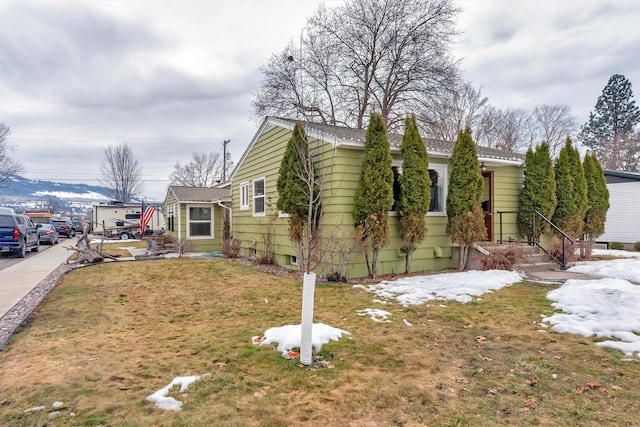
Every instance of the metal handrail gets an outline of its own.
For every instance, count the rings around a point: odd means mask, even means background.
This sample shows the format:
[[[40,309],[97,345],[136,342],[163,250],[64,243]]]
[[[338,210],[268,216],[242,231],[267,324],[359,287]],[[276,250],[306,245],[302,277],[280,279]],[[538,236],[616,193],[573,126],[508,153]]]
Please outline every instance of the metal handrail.
[[[564,270],[567,268],[566,263],[566,250],[565,239],[568,239],[572,244],[576,243],[570,237],[542,214],[536,210],[516,210],[514,211],[496,211],[499,215],[500,238],[499,240],[502,245],[503,241],[503,232],[502,227],[503,223],[502,218],[502,214],[515,213],[531,213],[532,219],[532,224],[531,222],[532,229],[531,238],[528,242],[531,246],[535,245],[541,249],[555,261]],[[543,220],[562,236],[562,259],[560,260],[550,253],[541,245],[539,243],[536,238],[536,233],[535,220],[536,216]]]

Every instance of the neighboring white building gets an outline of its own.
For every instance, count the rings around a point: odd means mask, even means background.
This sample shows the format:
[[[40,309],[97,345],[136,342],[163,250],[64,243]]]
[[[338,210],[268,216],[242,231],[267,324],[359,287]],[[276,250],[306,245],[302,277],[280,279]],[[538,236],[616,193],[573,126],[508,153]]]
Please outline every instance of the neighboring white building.
[[[640,173],[613,171],[605,171],[604,173],[610,195],[609,199],[610,205],[607,215],[605,226],[605,233],[597,239],[600,242],[619,242],[627,244],[633,244],[640,241]]]
[[[94,205],[92,218],[93,234],[102,235],[106,229],[108,235],[117,236],[121,230],[127,228],[139,228],[141,211],[142,206],[141,203],[130,203],[110,202],[112,203]],[[165,218],[162,206],[155,206],[155,211],[153,217],[147,226],[153,231],[159,231],[165,229]]]

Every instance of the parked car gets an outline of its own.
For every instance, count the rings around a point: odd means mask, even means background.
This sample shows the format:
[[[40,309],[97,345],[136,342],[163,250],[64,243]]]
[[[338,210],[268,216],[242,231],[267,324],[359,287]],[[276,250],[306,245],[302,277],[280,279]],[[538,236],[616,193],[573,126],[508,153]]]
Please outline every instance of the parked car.
[[[64,236],[68,238],[75,236],[76,232],[74,228],[73,224],[70,219],[65,219],[55,218],[57,219],[52,219],[51,224],[55,227],[58,232],[60,236]]]
[[[37,224],[38,231],[39,237],[39,241],[42,243],[48,243],[53,245],[59,242],[59,233],[53,225],[49,224]]]
[[[29,217],[23,215],[15,214],[12,209],[4,208],[0,208],[0,250],[5,251],[10,251],[18,258],[25,258],[27,249],[35,252],[39,251],[39,243],[38,232],[36,226]]]
[[[73,223],[74,231],[75,229],[76,233],[80,233],[80,234],[84,233],[84,226],[82,222],[80,221],[74,220]]]

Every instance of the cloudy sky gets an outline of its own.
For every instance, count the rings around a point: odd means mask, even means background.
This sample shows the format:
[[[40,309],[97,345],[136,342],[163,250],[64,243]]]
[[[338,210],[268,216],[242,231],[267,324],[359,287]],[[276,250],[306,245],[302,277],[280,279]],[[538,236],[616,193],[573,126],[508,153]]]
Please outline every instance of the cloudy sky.
[[[259,69],[272,53],[283,49],[291,38],[298,39],[307,19],[322,2],[317,0],[301,0],[67,1],[0,0],[0,120],[11,128],[10,142],[17,146],[12,156],[25,166],[27,178],[96,184],[100,178],[99,167],[105,146],[128,143],[143,166],[145,196],[163,200],[171,170],[176,161],[188,162],[192,152],[222,152],[222,140],[230,139],[229,150],[233,159],[238,161],[260,124],[250,118],[250,102],[261,81]],[[640,0],[562,0],[459,0],[463,11],[459,17],[460,40],[454,49],[465,75],[499,108],[517,107],[531,110],[537,104],[570,104],[580,124],[584,123],[611,74],[622,73],[633,83],[637,101],[640,87]],[[324,0],[327,6],[339,5],[342,0]]]

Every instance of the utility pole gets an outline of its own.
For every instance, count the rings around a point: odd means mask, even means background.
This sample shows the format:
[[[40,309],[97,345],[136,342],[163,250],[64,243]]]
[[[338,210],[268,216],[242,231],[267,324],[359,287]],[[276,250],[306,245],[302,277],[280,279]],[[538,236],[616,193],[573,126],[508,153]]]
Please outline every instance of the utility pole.
[[[227,148],[226,150],[227,144],[231,141],[228,139],[223,141],[223,162],[222,181],[224,183],[226,183],[226,168],[227,152]]]

